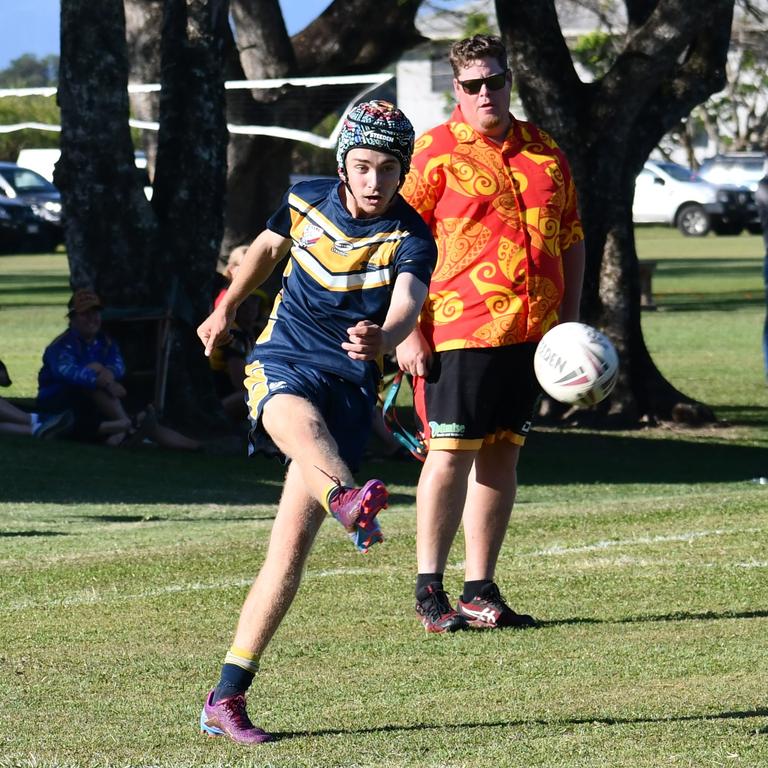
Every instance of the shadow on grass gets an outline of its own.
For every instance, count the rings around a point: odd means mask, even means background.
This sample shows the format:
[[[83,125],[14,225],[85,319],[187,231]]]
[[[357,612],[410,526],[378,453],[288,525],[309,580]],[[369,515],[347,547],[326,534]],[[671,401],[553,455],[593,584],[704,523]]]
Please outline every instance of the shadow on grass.
[[[307,738],[321,736],[341,736],[383,733],[403,733],[417,731],[435,731],[483,728],[519,728],[531,726],[552,727],[591,725],[602,725],[606,726],[642,724],[744,720],[768,717],[768,708],[756,708],[751,710],[724,711],[713,713],[648,716],[631,718],[603,716],[576,717],[570,718],[566,717],[546,719],[540,718],[436,724],[422,723],[411,725],[392,725],[370,728],[352,728],[322,729],[315,731],[278,732],[273,734],[277,741],[299,738]],[[766,728],[754,731],[758,734],[766,733]]]
[[[556,620],[543,620],[539,622],[540,628],[566,625],[587,624],[627,624],[651,622],[706,621],[711,621],[727,619],[751,619],[768,617],[768,610],[757,610],[753,611],[734,611],[714,612],[710,611],[698,613],[682,612],[676,612],[668,614],[634,616],[615,619],[585,618],[576,617]]]
[[[22,531],[0,531],[0,538],[27,537],[46,537],[65,536],[69,535],[68,533],[59,531],[47,531],[26,530]]]
[[[733,292],[720,294],[716,296],[706,293],[677,293],[668,295],[660,292],[654,296],[659,310],[665,312],[682,312],[735,311],[750,307],[765,307],[765,295],[759,291],[735,291]]]
[[[233,515],[229,514],[202,516],[196,514],[192,516],[166,515],[153,515],[144,516],[138,515],[82,515],[79,519],[94,522],[126,524],[137,523],[172,522],[181,522],[186,524],[218,522],[253,522],[274,520],[275,514],[263,515]]]
[[[768,474],[768,453],[765,448],[711,441],[695,440],[696,433],[692,432],[692,440],[677,438],[661,438],[562,431],[532,434],[521,454],[519,473],[521,482],[527,485],[564,485],[574,483],[635,483],[656,484],[737,482]]]
[[[210,455],[149,448],[127,451],[60,441],[37,441],[26,438],[5,436],[0,439],[0,502],[30,502],[63,504],[102,503],[275,505],[279,499],[284,470],[279,461],[258,457]],[[765,448],[732,444],[712,439],[686,440],[679,437],[632,436],[566,431],[534,432],[521,455],[519,475],[525,485],[624,484],[729,483],[768,475],[768,453]],[[376,476],[393,485],[416,485],[421,464],[382,461],[365,465],[358,476]],[[413,494],[393,493],[391,506],[413,503]]]

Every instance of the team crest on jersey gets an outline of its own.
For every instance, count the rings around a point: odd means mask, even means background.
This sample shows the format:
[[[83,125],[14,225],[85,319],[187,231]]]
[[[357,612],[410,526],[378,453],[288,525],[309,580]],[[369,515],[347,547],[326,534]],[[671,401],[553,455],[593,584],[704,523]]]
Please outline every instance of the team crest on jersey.
[[[353,244],[347,241],[340,240],[335,242],[331,249],[335,253],[341,255],[345,255],[353,248]]]
[[[317,225],[309,223],[304,229],[298,242],[300,247],[307,247],[315,244],[319,240],[322,235],[322,229]]]

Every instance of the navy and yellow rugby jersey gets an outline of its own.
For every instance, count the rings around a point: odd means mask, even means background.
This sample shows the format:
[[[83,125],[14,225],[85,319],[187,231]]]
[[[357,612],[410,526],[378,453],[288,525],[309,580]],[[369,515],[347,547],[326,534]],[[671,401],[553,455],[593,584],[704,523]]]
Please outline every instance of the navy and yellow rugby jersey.
[[[380,378],[380,367],[373,361],[352,360],[340,346],[348,337],[347,329],[364,319],[380,325],[384,322],[396,277],[401,273],[411,273],[427,286],[436,261],[436,247],[432,235],[420,216],[399,195],[382,217],[354,219],[342,202],[339,193],[341,185],[337,180],[318,180],[299,182],[288,190],[281,206],[266,223],[268,229],[293,241],[288,263],[283,274],[282,286],[267,324],[250,355],[249,360],[273,357],[331,372],[358,384]]]

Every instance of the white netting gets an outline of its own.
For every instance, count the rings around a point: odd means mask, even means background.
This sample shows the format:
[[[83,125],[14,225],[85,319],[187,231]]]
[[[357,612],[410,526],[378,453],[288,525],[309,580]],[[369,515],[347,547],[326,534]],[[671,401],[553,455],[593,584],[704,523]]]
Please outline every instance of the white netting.
[[[351,86],[360,86],[342,114],[346,113],[351,106],[359,101],[368,93],[392,79],[394,75],[383,73],[363,75],[230,81],[225,82],[225,90],[281,88],[287,86],[293,86],[309,88],[343,86],[347,89]],[[231,134],[251,135],[267,135],[311,144],[321,148],[334,148],[341,125],[341,118],[336,124],[329,136],[277,125],[248,125],[228,124],[228,129]],[[56,87],[39,87],[35,88],[0,89],[0,98],[12,96],[20,97],[39,96],[51,97],[57,93]],[[61,132],[61,125],[36,122],[24,122],[20,123],[0,125],[0,134],[27,129]],[[128,93],[152,93],[161,91],[161,85],[156,83],[149,84],[129,84]],[[139,129],[155,131],[159,129],[159,122],[129,119],[130,126]]]

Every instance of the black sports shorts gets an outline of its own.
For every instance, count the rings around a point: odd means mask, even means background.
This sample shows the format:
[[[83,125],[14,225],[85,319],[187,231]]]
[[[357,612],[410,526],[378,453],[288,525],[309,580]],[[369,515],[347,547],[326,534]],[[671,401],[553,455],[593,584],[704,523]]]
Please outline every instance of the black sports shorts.
[[[469,348],[434,353],[429,375],[425,378],[416,377],[414,384],[415,411],[430,450],[477,450],[486,442],[505,440],[522,446],[530,429],[534,410],[542,391],[535,377],[533,364],[536,342],[493,348]]]

